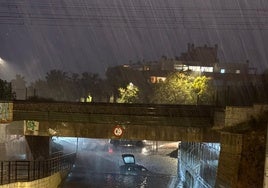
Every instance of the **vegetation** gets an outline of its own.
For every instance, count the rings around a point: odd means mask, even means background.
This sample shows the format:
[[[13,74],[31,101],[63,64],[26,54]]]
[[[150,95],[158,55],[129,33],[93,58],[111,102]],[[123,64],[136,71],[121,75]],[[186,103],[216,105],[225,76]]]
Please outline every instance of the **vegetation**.
[[[127,86],[130,82],[132,83],[139,88],[138,97],[138,102],[148,103],[149,101],[149,96],[151,92],[151,86],[149,82],[148,84],[147,78],[148,78],[144,73],[143,71],[135,70],[132,69],[128,67],[119,66],[117,67],[112,67],[107,69],[106,74],[107,94],[114,97],[114,101],[112,102],[117,102],[117,99],[120,98],[120,93],[119,88],[123,88]]]
[[[138,94],[139,90],[137,86],[136,86],[131,83],[129,83],[126,88],[119,88],[119,92],[120,94],[118,99],[117,100],[118,103],[134,103],[138,101]]]
[[[210,79],[204,76],[197,76],[197,77],[187,74],[177,72],[170,74],[164,82],[158,83],[154,87],[148,83],[145,76],[141,74],[141,71],[137,71],[126,68],[119,67],[115,68],[112,68],[107,71],[107,80],[102,79],[96,74],[85,72],[81,74],[68,73],[58,70],[52,70],[46,74],[46,76],[44,80],[39,79],[33,83],[28,87],[26,92],[29,100],[40,101],[40,100],[71,101],[80,101],[90,96],[92,97],[92,102],[107,102],[130,103],[147,103],[149,102],[163,104],[209,104],[212,102],[214,93],[211,84]],[[15,79],[11,81],[14,86],[19,85],[25,87],[26,83],[23,76],[17,75]],[[114,97],[113,101],[109,101],[111,96]]]
[[[213,97],[214,93],[208,77],[202,76],[196,76],[198,77],[178,72],[176,72],[169,75],[165,81],[156,84],[153,95],[152,100],[153,103],[166,104],[209,104],[213,101]]]
[[[12,93],[11,85],[12,84],[4,80],[2,80],[0,78],[0,100],[13,100],[15,97],[15,93]]]
[[[40,79],[35,82],[31,84],[30,89],[32,92],[34,89],[34,94],[35,98],[42,99],[53,99],[57,101],[80,101],[81,98],[87,98],[89,95],[92,96],[93,100],[98,100],[102,95],[103,97],[102,85],[104,85],[102,79],[96,74],[85,72],[80,75],[75,73],[69,74],[63,71],[57,70],[52,70],[46,74],[45,80],[40,80]]]

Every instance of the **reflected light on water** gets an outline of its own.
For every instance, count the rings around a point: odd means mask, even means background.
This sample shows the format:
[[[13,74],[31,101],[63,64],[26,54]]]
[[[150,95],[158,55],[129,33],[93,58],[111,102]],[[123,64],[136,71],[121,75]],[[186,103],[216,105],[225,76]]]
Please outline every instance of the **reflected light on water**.
[[[143,149],[142,147],[141,153],[144,155],[149,155],[150,154],[149,150],[145,147]]]

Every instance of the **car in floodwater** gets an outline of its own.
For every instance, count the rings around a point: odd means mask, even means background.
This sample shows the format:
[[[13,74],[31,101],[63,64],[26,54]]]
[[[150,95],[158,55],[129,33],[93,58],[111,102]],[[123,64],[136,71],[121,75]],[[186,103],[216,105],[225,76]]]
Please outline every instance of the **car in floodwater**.
[[[135,152],[141,153],[144,149],[146,145],[144,140],[135,140],[117,139],[110,139],[109,142],[108,149],[109,153],[113,153],[114,151],[118,152],[119,151],[123,153],[137,153]]]
[[[124,163],[125,164],[120,166],[120,174],[129,175],[146,175],[150,174],[150,171],[145,167],[141,165],[137,164],[136,164],[135,160],[135,156],[132,154],[122,154],[122,158]]]
[[[111,138],[110,143],[113,145],[117,147],[117,146],[130,147],[141,147],[145,146],[145,145],[144,141],[140,140],[134,140],[118,139],[112,139]]]

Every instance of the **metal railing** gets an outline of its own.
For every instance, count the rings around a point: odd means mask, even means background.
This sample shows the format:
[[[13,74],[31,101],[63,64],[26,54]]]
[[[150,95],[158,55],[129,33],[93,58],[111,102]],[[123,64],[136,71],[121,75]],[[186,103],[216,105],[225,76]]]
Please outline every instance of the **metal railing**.
[[[70,170],[72,166],[74,163],[76,157],[76,153],[71,153],[73,154],[70,154],[59,156],[45,160],[25,161],[1,161],[0,164],[0,185],[12,183],[17,182],[24,182],[31,181],[47,177],[54,174],[54,173],[67,170]]]

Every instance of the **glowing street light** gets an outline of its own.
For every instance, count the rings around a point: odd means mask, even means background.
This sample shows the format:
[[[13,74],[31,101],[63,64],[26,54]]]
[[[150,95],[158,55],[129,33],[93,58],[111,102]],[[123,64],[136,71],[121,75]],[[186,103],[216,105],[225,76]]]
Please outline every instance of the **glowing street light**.
[[[3,65],[4,64],[4,60],[0,57],[0,65]]]
[[[9,63],[4,59],[0,57],[0,79],[5,80],[10,80],[12,75],[13,75],[13,72],[11,68]]]
[[[6,61],[0,57],[0,65],[1,67],[5,67],[6,65]]]

